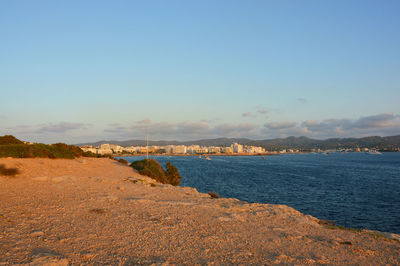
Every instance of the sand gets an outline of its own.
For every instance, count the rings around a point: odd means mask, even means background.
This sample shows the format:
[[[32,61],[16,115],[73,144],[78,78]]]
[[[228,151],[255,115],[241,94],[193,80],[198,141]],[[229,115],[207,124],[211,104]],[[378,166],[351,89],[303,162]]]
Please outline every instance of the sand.
[[[27,159],[0,159],[0,163],[10,167],[18,167],[22,173],[14,177],[0,176],[0,264],[10,265],[14,264],[47,265],[107,264],[120,265],[147,264],[282,264],[293,265],[316,264],[347,265],[351,264],[372,265],[400,264],[400,243],[395,234],[380,234],[370,231],[359,232],[350,230],[334,229],[319,223],[318,219],[303,214],[287,206],[266,204],[252,204],[235,199],[213,199],[207,194],[197,192],[194,188],[173,186],[160,184],[149,178],[141,176],[129,167],[109,159],[80,158],[75,160]]]

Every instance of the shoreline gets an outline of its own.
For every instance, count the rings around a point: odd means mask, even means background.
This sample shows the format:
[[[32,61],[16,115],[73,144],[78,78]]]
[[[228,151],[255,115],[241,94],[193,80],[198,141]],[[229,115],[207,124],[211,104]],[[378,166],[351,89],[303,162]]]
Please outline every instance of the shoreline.
[[[228,157],[247,156],[277,156],[281,154],[270,153],[258,154],[226,154],[222,153],[218,154],[167,154],[163,153],[161,154],[149,154],[149,156],[167,156],[192,157],[197,157],[199,156],[204,157],[208,156],[209,157],[225,156]],[[114,154],[111,156],[116,157],[137,157],[146,156],[146,154],[137,154],[129,155],[125,154],[121,155]]]
[[[0,233],[0,263],[11,264],[40,264],[53,263],[61,265],[76,264],[206,264],[210,263],[223,264],[371,264],[377,265],[400,264],[400,242],[394,239],[399,235],[369,231],[356,231],[334,227],[312,216],[305,215],[290,207],[281,205],[250,203],[230,198],[213,199],[208,195],[190,187],[176,187],[160,184],[149,178],[138,174],[132,168],[106,158],[81,158],[72,160],[60,159],[0,159],[0,163],[10,167],[18,167],[22,174],[11,178],[0,176],[0,184],[3,188],[0,192],[0,227],[4,233]]]
[[[181,157],[197,157],[199,156],[204,157],[208,156],[209,157],[216,157],[220,156],[225,157],[236,157],[240,156],[247,157],[255,157],[270,156],[291,155],[302,154],[300,155],[307,154],[314,154],[310,152],[297,152],[289,153],[291,152],[287,152],[285,153],[260,153],[254,154],[242,153],[234,154],[236,153],[230,154],[223,153],[215,154],[167,154],[163,153],[149,154],[149,156],[167,156],[174,157],[172,156]],[[144,154],[121,154],[123,155],[115,154],[110,155],[113,157],[141,157],[146,156],[145,152]],[[331,153],[334,154],[365,154],[365,152],[351,152],[349,153]],[[396,153],[399,151],[384,151],[386,152],[381,152],[384,153]],[[316,154],[324,154],[322,153],[313,153]]]

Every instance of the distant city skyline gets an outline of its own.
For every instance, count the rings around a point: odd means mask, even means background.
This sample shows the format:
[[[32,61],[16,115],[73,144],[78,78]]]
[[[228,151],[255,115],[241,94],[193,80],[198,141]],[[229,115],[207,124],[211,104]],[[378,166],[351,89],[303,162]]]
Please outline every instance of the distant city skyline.
[[[254,139],[269,139],[278,137],[303,136],[319,139],[338,137],[388,136],[400,134],[400,32],[400,1],[234,1],[63,1],[4,1],[0,3],[0,119],[0,135],[10,134],[27,141],[50,143],[58,142],[79,143],[106,140],[144,139],[148,131],[151,140],[192,140],[223,137],[242,137]]]

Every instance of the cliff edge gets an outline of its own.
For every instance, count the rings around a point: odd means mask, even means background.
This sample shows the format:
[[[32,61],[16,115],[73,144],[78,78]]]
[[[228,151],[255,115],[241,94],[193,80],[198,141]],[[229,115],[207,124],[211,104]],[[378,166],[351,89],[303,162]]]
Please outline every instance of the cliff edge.
[[[0,159],[0,163],[9,168],[18,168],[20,173],[14,177],[0,176],[0,264],[62,265],[77,264],[116,264],[120,265],[143,264],[328,264],[344,265],[351,264],[371,265],[400,264],[400,243],[397,235],[365,231],[344,230],[324,224],[316,218],[305,215],[287,206],[266,204],[252,204],[235,199],[213,199],[207,194],[197,192],[194,188],[164,185],[136,173],[132,168],[109,159],[101,158],[82,158],[72,160],[56,159]]]

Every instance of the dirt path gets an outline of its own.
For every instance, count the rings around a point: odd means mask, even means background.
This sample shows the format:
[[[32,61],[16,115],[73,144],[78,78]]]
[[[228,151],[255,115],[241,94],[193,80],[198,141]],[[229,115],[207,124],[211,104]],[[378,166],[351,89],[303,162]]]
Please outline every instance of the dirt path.
[[[21,174],[13,178],[0,176],[0,264],[29,263],[33,265],[52,264],[56,265],[105,263],[117,265],[144,264],[282,264],[332,264],[341,265],[356,264],[367,265],[400,264],[400,241],[393,239],[399,236],[387,234],[387,237],[369,232],[357,232],[349,230],[332,229],[318,223],[317,219],[303,214],[285,205],[251,204],[234,199],[213,199],[207,194],[198,193],[195,189],[159,184],[148,178],[141,176],[128,167],[109,159],[82,158],[73,160],[27,159],[0,159],[0,164],[21,169]]]

